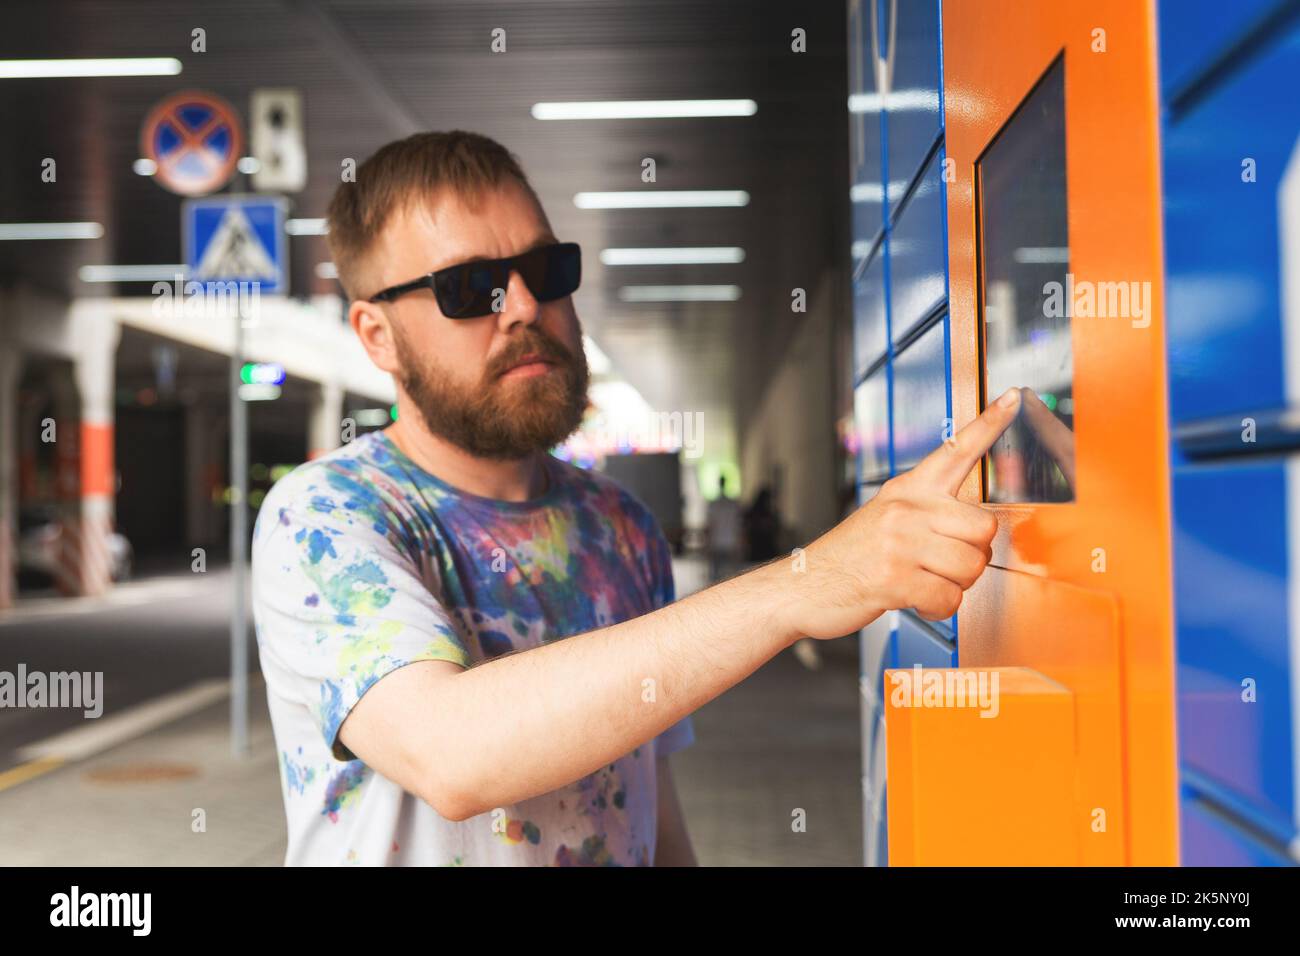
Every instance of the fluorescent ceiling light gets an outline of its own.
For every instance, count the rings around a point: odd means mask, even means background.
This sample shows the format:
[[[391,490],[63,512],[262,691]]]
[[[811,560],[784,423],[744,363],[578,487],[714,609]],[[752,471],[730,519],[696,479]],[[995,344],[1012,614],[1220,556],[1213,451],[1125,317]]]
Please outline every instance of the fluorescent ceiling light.
[[[0,223],[0,240],[48,240],[71,239],[99,239],[105,231],[99,222],[46,222],[44,223]]]
[[[81,281],[89,283],[130,282],[140,282],[173,280],[179,275],[183,276],[188,268],[183,264],[163,264],[161,265],[89,265],[81,267],[78,274]]]
[[[870,203],[874,204],[882,202],[882,188],[879,182],[855,183],[850,189],[850,200],[854,203]],[[907,181],[891,181],[888,185],[889,198],[891,202],[900,199],[906,192],[908,185]]]
[[[851,94],[848,99],[849,112],[857,114],[870,114],[879,113],[883,107],[889,111],[934,111],[938,109],[938,90],[916,89],[893,90],[884,97],[878,92]]]
[[[743,262],[745,255],[744,249],[737,247],[682,247],[678,248],[613,248],[603,250],[600,254],[601,263],[609,266],[632,265],[700,264],[733,264]]]
[[[338,275],[335,263],[331,261],[319,263],[315,268],[315,272],[317,276],[323,279],[337,279]]]
[[[266,401],[278,399],[281,393],[280,385],[270,384],[241,384],[238,388],[238,398],[244,401]]]
[[[80,59],[34,59],[0,60],[0,78],[5,79],[177,75],[182,71],[182,62],[174,58],[84,58]]]
[[[327,220],[323,218],[315,219],[303,219],[287,219],[285,225],[285,230],[290,235],[324,235],[328,233]]]
[[[695,190],[681,191],[640,190],[636,191],[586,192],[577,193],[574,197],[575,206],[581,209],[660,208],[718,207],[739,207],[748,205],[750,195],[744,190]]]
[[[705,100],[600,101],[576,102],[546,102],[534,104],[531,111],[533,118],[540,120],[644,119],[653,118],[721,117],[753,116],[757,110],[757,103],[751,99]]]
[[[622,301],[632,303],[687,301],[735,301],[740,297],[741,291],[740,287],[735,285],[690,285],[672,286],[628,286],[620,288],[619,297]]]

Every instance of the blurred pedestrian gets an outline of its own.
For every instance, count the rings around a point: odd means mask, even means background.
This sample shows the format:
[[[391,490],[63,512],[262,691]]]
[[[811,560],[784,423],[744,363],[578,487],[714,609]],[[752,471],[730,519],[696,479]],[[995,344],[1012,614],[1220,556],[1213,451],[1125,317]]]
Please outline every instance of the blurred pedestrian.
[[[770,485],[765,485],[760,489],[753,502],[745,512],[743,517],[746,559],[751,562],[761,562],[769,560],[777,556],[779,552],[780,517],[774,506],[774,494]]]
[[[742,521],[741,506],[737,500],[727,496],[727,481],[725,475],[719,477],[718,496],[707,506],[707,550],[709,562],[709,583],[716,583],[738,570],[743,554]]]

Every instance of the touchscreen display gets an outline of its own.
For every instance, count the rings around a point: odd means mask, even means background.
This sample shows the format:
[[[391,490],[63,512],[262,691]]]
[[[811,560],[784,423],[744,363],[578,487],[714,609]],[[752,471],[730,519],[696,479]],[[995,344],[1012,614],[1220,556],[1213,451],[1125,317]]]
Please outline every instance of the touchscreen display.
[[[1010,386],[1022,389],[1022,408],[1017,420],[991,449],[985,464],[987,499],[992,502],[1064,502],[1074,500],[1074,415],[1070,304],[1071,290],[1067,200],[1064,100],[1064,57],[1049,69],[976,163],[980,236],[981,296],[985,401],[992,401]]]

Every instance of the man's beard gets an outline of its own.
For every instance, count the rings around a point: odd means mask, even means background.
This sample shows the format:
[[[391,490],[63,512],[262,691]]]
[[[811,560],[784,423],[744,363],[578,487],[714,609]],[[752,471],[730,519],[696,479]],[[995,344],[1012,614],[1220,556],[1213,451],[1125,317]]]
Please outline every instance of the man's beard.
[[[394,325],[394,338],[402,368],[398,379],[430,431],[476,457],[499,460],[517,460],[559,444],[579,427],[586,409],[589,370],[582,348],[575,354],[550,335],[534,327],[517,334],[503,352],[489,362],[479,382],[467,389],[457,384],[448,373],[432,367],[412,350],[401,331]],[[553,364],[549,373],[503,382],[501,376],[530,353]]]

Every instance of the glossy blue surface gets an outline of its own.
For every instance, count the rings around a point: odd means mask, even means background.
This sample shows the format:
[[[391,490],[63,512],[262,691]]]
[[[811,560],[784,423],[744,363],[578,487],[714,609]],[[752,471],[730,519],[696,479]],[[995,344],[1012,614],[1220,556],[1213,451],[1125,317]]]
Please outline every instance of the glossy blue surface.
[[[849,0],[850,93],[867,93],[856,100],[861,110],[853,114],[851,214],[854,274],[860,276],[853,289],[855,381],[874,363],[879,365],[855,392],[855,417],[864,448],[859,457],[859,481],[890,476],[896,450],[909,462],[929,441],[927,421],[950,415],[945,319],[932,334],[893,355],[894,345],[927,314],[942,308],[947,296],[945,195],[939,176],[942,149],[926,168],[925,187],[902,203],[942,130],[940,106],[940,0]],[[904,665],[952,666],[953,646],[935,638],[914,618],[901,625]],[[890,10],[897,8],[893,57],[892,95],[884,102],[874,94],[870,24],[862,14],[874,6],[881,44],[888,43]],[[879,731],[866,729],[878,711],[868,713],[864,702],[864,791],[879,800],[885,788]],[[884,802],[877,813],[864,808],[866,862],[884,865],[886,844]],[[898,667],[900,656],[899,628],[890,626],[890,614],[884,664]],[[864,503],[879,485],[860,485],[859,501]],[[863,641],[864,660],[881,649]],[[880,250],[869,264],[866,259],[879,241]],[[952,633],[952,621],[937,630]],[[865,74],[854,65],[868,64]]]
[[[874,56],[871,50],[872,35],[868,17],[875,12],[877,0],[855,0],[848,4],[850,163],[852,186],[850,196],[853,249],[852,258],[855,263],[867,254],[867,246],[883,227],[882,115],[875,105],[879,97],[876,85]]]
[[[890,473],[889,447],[888,380],[888,368],[882,366],[859,385],[854,391],[854,408],[855,426],[860,444],[858,456],[858,482],[888,478]]]
[[[890,328],[896,342],[946,299],[946,244],[944,234],[944,193],[941,181],[941,152],[931,158],[914,192],[901,208],[891,226],[889,266],[890,274]]]
[[[1235,0],[1227,4],[1222,0],[1159,0],[1159,66],[1162,95],[1167,96],[1204,72],[1207,67],[1263,17],[1296,0]]]
[[[1289,161],[1300,171],[1297,142],[1300,131],[1300,98],[1293,92],[1300,69],[1300,27],[1279,38],[1210,93],[1189,114],[1164,128],[1164,158],[1166,281],[1171,418],[1176,423],[1216,415],[1278,406],[1284,403],[1284,391],[1279,259],[1278,189]],[[1244,159],[1254,159],[1256,182],[1242,182]]]
[[[898,353],[894,360],[894,411],[893,432],[895,471],[900,473],[912,467],[933,449],[939,446],[950,429],[948,396],[949,382],[944,339],[946,315]]]
[[[1265,34],[1222,69],[1206,69],[1263,18],[1285,6],[1277,0],[1246,0],[1231,4],[1201,0],[1161,0],[1159,25],[1162,160],[1169,398],[1172,427],[1278,409],[1286,406],[1278,191],[1289,168],[1300,179],[1300,102],[1293,92],[1300,65],[1300,18]],[[1278,849],[1296,835],[1292,698],[1288,611],[1289,589],[1299,586],[1287,564],[1287,471],[1283,458],[1249,454],[1258,448],[1225,436],[1210,462],[1191,464],[1176,440],[1171,450],[1179,761],[1184,785],[1180,851],[1184,864],[1268,865],[1287,862]],[[1193,97],[1169,101],[1197,78],[1204,81]],[[1255,702],[1243,702],[1243,681],[1254,681]],[[1254,182],[1242,180],[1245,160],[1253,161]]]
[[[1292,729],[1287,610],[1286,472],[1280,459],[1178,466],[1173,479],[1178,728],[1182,766],[1208,777],[1241,798],[1242,808],[1259,826],[1280,834],[1293,832]],[[1243,702],[1245,680],[1254,681],[1255,702]]]
[[[861,377],[872,364],[886,353],[888,342],[886,307],[885,266],[886,249],[882,246],[853,285],[854,368],[855,380]]]
[[[1185,793],[1181,803],[1180,823],[1181,843],[1181,863],[1185,866],[1290,866],[1290,861],[1265,843],[1255,840],[1249,832],[1234,825],[1215,812],[1212,805]]]
[[[957,663],[955,649],[952,644],[937,637],[926,624],[906,611],[898,613],[896,637],[896,666],[905,668],[918,664],[924,667],[955,667]],[[937,624],[932,626],[942,629],[943,625]]]
[[[862,689],[863,699],[863,724],[864,742],[871,750],[875,745],[879,723],[878,719],[883,709],[883,674],[885,669],[892,665],[890,624],[887,616],[882,616],[859,632],[861,657],[860,676],[865,683]]]
[[[914,179],[941,129],[940,92],[939,0],[901,0],[896,4],[895,47],[893,54],[893,77],[886,108],[886,135],[889,178],[893,182],[909,183]]]

